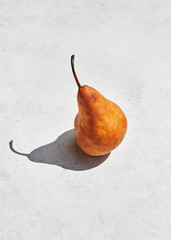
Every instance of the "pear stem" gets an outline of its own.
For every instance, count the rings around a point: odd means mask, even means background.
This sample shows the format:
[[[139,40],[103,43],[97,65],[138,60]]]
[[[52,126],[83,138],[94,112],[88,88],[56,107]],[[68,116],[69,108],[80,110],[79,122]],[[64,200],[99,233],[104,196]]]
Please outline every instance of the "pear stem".
[[[9,146],[11,150],[15,153],[20,155],[27,156],[28,158],[29,154],[21,153],[17,151],[13,148],[13,141],[12,139],[9,143]]]
[[[76,56],[72,55],[71,58],[71,64],[72,70],[74,77],[79,89],[82,87],[77,77],[74,66],[74,57]]]

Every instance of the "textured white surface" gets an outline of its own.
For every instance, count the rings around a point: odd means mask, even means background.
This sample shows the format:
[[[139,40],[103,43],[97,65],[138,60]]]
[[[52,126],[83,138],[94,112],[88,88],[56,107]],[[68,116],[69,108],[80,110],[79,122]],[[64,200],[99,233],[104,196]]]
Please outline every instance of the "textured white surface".
[[[95,1],[85,0],[81,1],[41,0],[0,0],[0,135],[1,149],[0,172],[0,240],[57,240],[97,240],[171,240],[171,146],[170,133],[171,113],[170,109],[171,93],[171,2],[167,0],[103,0]],[[76,54],[75,64],[81,84],[86,84],[96,88],[106,97],[116,102],[126,113],[128,120],[128,132],[122,144],[100,165],[92,169],[86,170],[85,156],[78,150],[74,142],[72,132],[74,118],[77,112],[77,104],[76,99],[77,89],[70,67],[70,55]],[[15,149],[28,153],[41,146],[57,140],[58,146],[58,153],[54,152],[54,144],[50,145],[52,151],[38,152],[42,161],[51,163],[36,163],[23,156],[16,155],[9,150],[8,143],[13,138]],[[79,165],[79,157],[83,163],[84,167],[74,167],[74,161]],[[53,160],[53,155],[59,157],[57,165]],[[65,168],[61,167],[63,159]]]

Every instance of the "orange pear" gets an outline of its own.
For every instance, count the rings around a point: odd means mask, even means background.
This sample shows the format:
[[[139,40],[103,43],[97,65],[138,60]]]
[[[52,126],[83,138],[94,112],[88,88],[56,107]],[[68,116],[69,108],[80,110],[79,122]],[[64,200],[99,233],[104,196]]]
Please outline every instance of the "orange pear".
[[[122,141],[126,133],[127,127],[127,120],[125,115],[118,105],[111,101],[106,98],[95,89],[89,86],[85,85],[81,86],[74,69],[74,54],[71,57],[71,65],[72,69],[76,82],[78,86],[78,92],[77,96],[78,106],[79,111],[76,117],[74,122],[76,139],[79,146],[86,154],[93,156],[97,156],[106,154],[110,152],[118,146]]]

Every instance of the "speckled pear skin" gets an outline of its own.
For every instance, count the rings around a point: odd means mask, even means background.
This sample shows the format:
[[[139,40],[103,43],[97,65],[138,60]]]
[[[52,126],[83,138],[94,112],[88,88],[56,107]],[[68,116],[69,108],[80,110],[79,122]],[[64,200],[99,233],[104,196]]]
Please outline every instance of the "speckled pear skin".
[[[110,152],[116,148],[122,141],[126,133],[127,129],[127,120],[125,115],[118,105],[111,101],[107,99],[95,89],[84,84],[78,91],[77,98],[79,111],[74,121],[76,139],[79,146],[86,154],[93,156],[97,156],[104,155]]]

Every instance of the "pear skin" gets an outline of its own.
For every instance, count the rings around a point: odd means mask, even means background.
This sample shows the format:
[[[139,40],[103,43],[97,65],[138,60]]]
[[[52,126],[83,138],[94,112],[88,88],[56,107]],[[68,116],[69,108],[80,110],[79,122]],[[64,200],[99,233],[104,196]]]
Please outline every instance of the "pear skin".
[[[81,86],[78,82],[77,84],[79,88],[77,96],[78,106],[79,110],[74,122],[75,132],[77,142],[80,148],[87,154],[93,156],[97,156],[104,155],[110,152],[116,148],[122,141],[126,133],[127,129],[127,120],[125,115],[118,105],[104,97],[104,96],[95,89],[89,86],[85,85]],[[71,58],[72,69],[77,82],[78,80],[74,70],[74,54]]]

